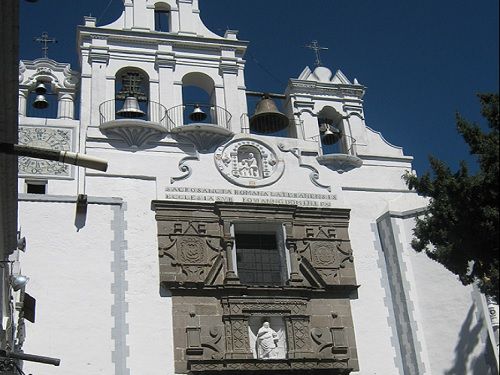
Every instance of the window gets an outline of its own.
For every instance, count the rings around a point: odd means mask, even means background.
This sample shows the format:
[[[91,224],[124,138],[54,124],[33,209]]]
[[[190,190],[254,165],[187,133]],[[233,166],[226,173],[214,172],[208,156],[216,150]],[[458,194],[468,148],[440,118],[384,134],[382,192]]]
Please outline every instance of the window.
[[[28,181],[29,180],[25,181],[26,185],[26,193],[31,194],[42,194],[40,195],[46,194],[47,185],[47,181],[45,180],[32,180]]]
[[[155,10],[155,31],[162,32],[169,32],[170,30],[169,24],[170,12],[167,10],[157,9],[159,10]]]
[[[234,228],[235,232],[236,253],[237,263],[237,272],[241,283],[251,285],[266,285],[277,286],[284,285],[288,278],[287,263],[283,231],[281,226],[260,224],[236,224]]]

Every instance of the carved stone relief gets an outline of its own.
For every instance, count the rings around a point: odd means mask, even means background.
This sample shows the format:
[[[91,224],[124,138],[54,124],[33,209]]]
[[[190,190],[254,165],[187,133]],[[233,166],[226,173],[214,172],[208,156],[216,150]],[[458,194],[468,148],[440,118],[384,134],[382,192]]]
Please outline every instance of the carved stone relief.
[[[157,215],[160,264],[160,280],[173,294],[175,347],[183,350],[176,351],[175,361],[176,373],[183,374],[201,372],[235,374],[239,371],[273,371],[308,370],[312,374],[322,369],[346,374],[358,368],[357,356],[349,301],[350,293],[357,288],[348,233],[349,212],[345,210],[296,207],[292,208],[275,205],[232,203],[152,202]],[[290,251],[290,283],[271,286],[243,285],[238,278],[232,255],[237,242],[231,230],[232,223],[262,222],[267,220],[282,224],[286,234],[286,251]],[[246,166],[255,164],[249,158],[254,149],[244,147],[237,161]],[[335,297],[331,297],[330,291],[335,291]],[[234,278],[227,277],[232,271]]]
[[[186,221],[178,221],[169,224],[169,234],[164,236],[159,236],[159,249],[161,278],[163,282],[170,286],[178,285],[186,283],[203,283],[209,285],[214,284],[221,275],[223,267],[223,259],[221,243],[221,237],[213,234],[218,234],[218,225],[214,224],[208,225],[210,232],[208,234],[207,224],[203,223]]]
[[[284,164],[283,160],[279,159],[275,151],[269,146],[259,141],[247,139],[238,139],[218,148],[214,155],[215,159],[215,163],[219,171],[227,180],[236,185],[247,187],[259,187],[271,185],[280,179],[284,171]]]
[[[72,150],[73,138],[73,130],[66,128],[43,127],[19,126],[19,144],[35,147],[39,147],[53,150],[68,151]],[[69,178],[72,174],[72,166],[54,161],[43,160],[26,157],[19,157],[19,172],[20,176],[48,177]]]

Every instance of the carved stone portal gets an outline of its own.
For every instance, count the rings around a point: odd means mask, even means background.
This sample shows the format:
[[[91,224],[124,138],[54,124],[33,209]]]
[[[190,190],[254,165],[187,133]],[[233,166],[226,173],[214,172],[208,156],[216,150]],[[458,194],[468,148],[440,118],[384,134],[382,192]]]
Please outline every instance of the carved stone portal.
[[[299,374],[303,371],[309,374],[348,374],[359,369],[350,304],[357,288],[348,233],[349,211],[339,209],[322,209],[260,204],[228,203],[206,203],[160,201],[152,203],[157,215],[161,284],[172,293],[176,374],[200,374],[207,375],[249,373],[282,374],[290,372]],[[264,222],[282,228],[285,234],[280,249],[288,252],[287,269],[288,281],[266,285],[247,284],[238,277],[238,235],[231,229],[234,224]],[[255,180],[261,175],[265,178],[264,161],[250,145],[245,145],[234,155],[236,168],[247,168],[241,179]]]

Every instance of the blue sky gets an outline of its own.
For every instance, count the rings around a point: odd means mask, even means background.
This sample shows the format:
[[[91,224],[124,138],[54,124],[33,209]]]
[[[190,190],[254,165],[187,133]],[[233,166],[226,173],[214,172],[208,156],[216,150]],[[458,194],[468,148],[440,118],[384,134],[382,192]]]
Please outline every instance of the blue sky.
[[[418,1],[388,0],[371,1],[361,0],[251,0],[200,0],[202,20],[213,31],[222,35],[227,28],[240,30],[239,37],[250,42],[247,58],[246,81],[248,89],[262,91],[283,92],[288,78],[297,78],[305,66],[314,67],[314,53],[303,47],[314,39],[329,50],[322,53],[323,65],[334,71],[340,69],[352,80],[356,78],[367,87],[365,110],[367,125],[383,134],[387,141],[404,148],[406,154],[415,157],[414,168],[421,174],[428,169],[428,155],[432,154],[445,161],[455,169],[462,158],[472,162],[464,143],[456,132],[454,115],[457,111],[470,120],[482,122],[476,92],[498,92],[499,80],[499,0],[422,0]],[[79,70],[76,51],[76,25],[82,24],[84,15],[98,16],[98,24],[105,24],[117,18],[123,6],[121,0],[41,0],[33,4],[21,0],[20,57],[27,60],[41,57],[41,46],[32,40],[45,31],[58,40],[58,44],[50,46],[49,57],[58,61],[71,63],[74,69]]]

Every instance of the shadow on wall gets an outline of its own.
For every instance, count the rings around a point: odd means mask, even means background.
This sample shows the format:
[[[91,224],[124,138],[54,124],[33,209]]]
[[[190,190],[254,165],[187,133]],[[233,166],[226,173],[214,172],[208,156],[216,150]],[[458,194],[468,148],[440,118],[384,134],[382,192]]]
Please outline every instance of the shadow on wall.
[[[484,353],[472,359],[469,366],[467,366],[470,360],[471,355],[481,339],[481,332],[483,325],[483,321],[482,316],[473,327],[472,327],[475,308],[475,305],[472,305],[462,326],[459,334],[459,338],[455,350],[455,364],[451,369],[445,372],[445,375],[485,375],[494,374],[490,366],[487,365],[487,361],[488,353]]]

